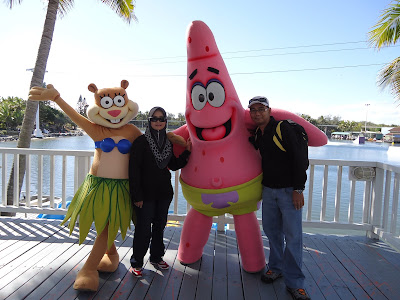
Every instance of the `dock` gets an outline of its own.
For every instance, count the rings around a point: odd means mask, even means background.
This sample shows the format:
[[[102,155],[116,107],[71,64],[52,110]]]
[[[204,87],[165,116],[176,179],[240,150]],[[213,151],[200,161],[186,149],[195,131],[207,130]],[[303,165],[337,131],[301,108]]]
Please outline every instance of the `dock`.
[[[130,272],[129,260],[132,253],[133,226],[123,241],[120,234],[115,241],[121,259],[118,269],[112,273],[100,273],[100,284],[97,292],[79,292],[73,289],[75,276],[82,266],[91,250],[96,234],[93,228],[82,245],[78,245],[78,230],[74,231],[70,237],[68,227],[60,226],[60,220],[15,218],[11,217],[0,217],[0,299],[173,299],[249,299],[291,299],[282,278],[271,284],[266,284],[260,281],[261,272],[252,274],[246,272],[242,269],[234,230],[219,231],[212,229],[201,260],[189,266],[182,266],[176,258],[182,228],[179,223],[170,223],[165,230],[164,239],[166,250],[164,258],[172,267],[168,270],[160,270],[153,267],[148,260],[149,256],[145,257],[144,276],[136,279]],[[400,299],[400,253],[382,241],[361,236],[346,236],[304,233],[303,270],[306,277],[305,287],[312,299]],[[263,235],[264,251],[268,261],[269,247],[267,236]]]

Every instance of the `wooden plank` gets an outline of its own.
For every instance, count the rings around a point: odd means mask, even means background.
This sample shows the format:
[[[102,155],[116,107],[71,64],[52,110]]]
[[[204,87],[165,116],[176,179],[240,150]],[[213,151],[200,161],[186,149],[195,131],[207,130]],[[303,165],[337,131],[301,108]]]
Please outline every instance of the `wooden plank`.
[[[353,278],[338,260],[332,250],[328,248],[324,242],[322,241],[325,237],[321,235],[317,235],[315,236],[309,236],[311,242],[306,244],[309,247],[314,247],[316,253],[313,258],[316,259],[317,263],[325,274],[329,273],[327,278],[335,289],[338,295],[343,299],[349,299],[353,298],[360,299],[368,299],[369,297],[365,292],[358,284],[354,284],[354,279]]]
[[[167,281],[162,283],[163,291],[162,295],[160,299],[177,299],[179,296],[180,287],[183,279],[183,275],[185,270],[185,266],[184,266],[176,259],[175,259],[170,270],[169,271]],[[180,236],[181,228],[176,228],[174,234],[170,243],[171,247],[169,249],[170,255],[176,258],[178,250],[178,246],[180,241]],[[149,296],[153,295],[154,291],[153,289],[152,292]]]
[[[266,267],[260,273],[258,279],[261,283],[259,286],[260,288],[260,295],[266,297],[268,297],[268,299],[278,299],[275,292],[274,285],[275,284],[268,284],[261,281],[261,276],[267,271],[268,267],[267,264]],[[269,259],[269,255],[270,251],[268,238],[266,237],[264,232],[262,230],[262,237],[264,253],[266,259],[266,263]],[[246,290],[247,285],[244,284],[244,281],[243,284],[244,290]],[[249,294],[245,292],[245,299],[248,299],[247,294]],[[279,281],[281,280],[280,278]]]
[[[227,260],[228,294],[228,299],[236,300],[237,299],[239,300],[244,299],[244,295],[243,290],[241,279],[241,271],[239,253],[235,232],[231,230],[226,230],[227,248]]]
[[[178,299],[184,300],[187,299],[194,299],[196,294],[196,289],[198,281],[199,276],[199,272],[201,265],[201,260],[198,261],[190,265],[186,266],[180,290]]]
[[[145,280],[145,278],[140,279],[132,275],[130,271],[129,270],[121,280],[117,288],[114,292],[111,298],[112,299],[134,299],[129,297],[132,291],[136,285],[139,281],[140,280]],[[146,264],[149,258],[149,253],[147,252],[144,258],[144,264]]]
[[[9,272],[13,272],[18,266],[22,274],[25,270],[32,266],[33,264],[32,260],[38,260],[35,258],[45,247],[51,246],[51,242],[56,240],[52,237],[57,231],[61,230],[61,226],[57,228],[45,229],[48,233],[39,235],[32,234],[27,231],[32,231],[37,229],[36,227],[31,229],[29,224],[19,223],[20,224],[14,223],[15,226],[17,226],[25,232],[24,234],[28,233],[23,240],[16,243],[4,250],[1,254],[2,255],[1,262],[1,269],[2,271],[0,277],[8,277],[3,279],[0,283],[0,288],[4,288],[4,287],[8,282],[9,277],[12,281],[13,275]],[[24,269],[24,267],[19,267],[25,260],[29,260],[29,267]],[[16,274],[18,278],[21,274]],[[35,243],[31,243],[32,240]],[[47,225],[48,227],[52,225]]]
[[[350,289],[353,293],[352,289],[362,288],[371,298],[376,299],[386,299],[383,295],[373,284],[365,274],[359,268],[359,264],[352,257],[350,248],[354,248],[354,244],[351,243],[351,238],[345,237],[332,236],[324,238],[324,242],[331,251],[337,258],[339,262],[347,271],[351,277],[349,281],[346,281],[347,286],[352,285]]]
[[[11,226],[15,221],[20,219],[5,218],[1,217],[0,220],[1,220],[0,224],[0,265],[2,265],[1,260],[2,257],[4,257],[3,253],[1,253],[3,250],[9,247],[18,241],[27,238],[28,234],[19,231],[14,229],[15,226]]]
[[[400,286],[398,283],[399,269],[394,266],[388,261],[381,256],[378,256],[377,252],[370,246],[371,240],[365,237],[361,237],[357,240],[352,239],[352,243],[355,243],[352,259],[357,262],[359,267],[373,283],[379,291],[383,293],[388,299],[400,299]],[[379,258],[379,263],[375,262],[376,258]]]
[[[187,299],[195,299],[196,295],[196,291],[199,278],[199,275],[202,261],[201,259],[196,262],[187,266],[186,267],[185,269],[181,287],[180,290],[178,299],[184,300]],[[205,255],[204,253],[203,256]]]
[[[109,275],[105,281],[101,286],[96,294],[92,299],[111,299],[113,294],[118,287],[121,283],[122,278],[129,272],[130,266],[130,259],[132,254],[132,250],[133,232],[128,230],[126,237],[118,249],[117,248],[120,258],[120,263],[118,266],[117,270],[112,273],[108,273]]]
[[[52,222],[47,223],[42,221],[32,220],[24,224],[28,230],[40,230],[42,235],[44,231],[51,235],[45,241],[36,245],[37,241],[36,242],[37,237],[35,236],[27,237],[36,240],[33,244],[35,247],[22,254],[16,259],[11,262],[6,268],[2,268],[8,275],[2,279],[1,284],[2,287],[1,294],[6,295],[12,295],[16,298],[21,299],[27,295],[36,288],[36,285],[32,284],[31,281],[38,278],[38,273],[50,262],[58,256],[58,244],[57,244],[59,233],[62,229],[57,221],[57,225],[56,228]],[[27,228],[34,224],[36,227]],[[27,239],[26,242],[30,242]]]
[[[349,291],[347,287],[336,273],[325,257],[326,253],[318,249],[311,236],[304,233],[303,238],[304,247],[303,254],[303,272],[306,277],[305,282],[305,288],[312,299],[313,298],[318,298],[323,297],[326,299],[351,299],[352,295]]]
[[[157,274],[154,278],[148,291],[145,299],[161,299],[168,282],[168,280],[171,275],[174,264],[176,260],[177,252],[179,243],[180,235],[180,230],[181,230],[180,226],[167,226],[164,233],[164,237],[169,240],[168,241],[165,254],[163,259],[171,266],[169,270],[162,270],[164,271],[154,269]]]
[[[0,293],[5,295],[7,290],[6,285],[12,284],[11,290],[15,292],[16,291],[15,287],[17,283],[20,291],[24,284],[30,281],[35,276],[45,267],[43,265],[56,258],[58,245],[55,243],[57,238],[51,237],[44,242],[40,243],[35,247],[30,249],[25,253],[21,255],[1,269],[1,273],[5,276],[0,280]]]
[[[78,272],[83,266],[86,260],[88,255],[92,249],[93,243],[94,241],[87,238],[90,241],[81,245],[79,251],[63,264],[62,269],[60,269],[64,271],[62,279],[55,285],[50,289],[42,299],[55,299],[62,298],[62,295],[69,290],[73,290],[72,286],[75,280],[76,276]],[[68,299],[74,299],[77,293],[73,296]]]
[[[226,276],[227,272],[226,265],[227,261],[226,248],[226,237],[225,233],[222,233],[218,231],[216,233],[215,247],[214,262],[214,270],[212,283],[213,287],[212,292],[212,299],[218,299],[222,300],[224,299],[228,299],[227,290],[227,280]]]
[[[212,299],[212,284],[211,284],[213,276],[214,256],[215,238],[216,234],[216,230],[211,229],[208,240],[204,248],[203,253],[201,260],[200,272],[199,275],[195,299],[202,300],[207,300]]]
[[[27,220],[7,218],[2,219],[1,226],[2,234],[1,239],[6,239],[9,241],[3,244],[1,248],[1,254],[0,265],[4,265],[9,263],[11,261],[23,251],[27,251],[29,248],[33,248],[36,245],[33,243],[29,246],[25,246],[31,241],[35,241],[38,243],[48,238],[53,232],[48,233],[44,233],[40,226],[44,225],[49,226],[54,223],[49,223],[49,225],[40,220]],[[16,249],[19,253],[14,253]],[[24,249],[20,249],[21,247],[25,247]],[[13,246],[13,248],[9,247]]]
[[[95,232],[92,230],[82,246],[77,245],[78,230],[74,231],[70,238],[68,228],[59,226],[60,221],[0,218],[0,246],[6,245],[0,253],[7,253],[10,257],[0,256],[0,288],[0,298],[17,299],[167,299],[212,299],[212,294],[217,300],[228,299],[291,299],[283,279],[279,279],[272,284],[266,284],[260,281],[261,273],[250,274],[242,270],[234,230],[219,234],[212,230],[201,261],[187,267],[182,266],[176,259],[181,231],[180,227],[167,227],[165,231],[166,254],[164,258],[173,267],[167,271],[158,270],[148,263],[149,253],[145,258],[145,275],[140,283],[129,271],[133,230],[129,231],[125,240],[118,236],[116,243],[121,260],[118,269],[113,273],[101,273],[99,291],[91,293],[76,292],[72,286],[78,271],[83,265],[92,248]],[[373,240],[363,237],[349,237],[305,234],[304,239],[305,246],[303,271],[306,277],[305,286],[312,299],[400,299],[400,254],[381,241]],[[269,240],[263,235],[264,250],[267,258],[269,254]],[[5,237],[13,242],[6,242]]]
[[[86,256],[88,252],[89,248],[85,248],[82,246],[93,242],[87,238],[81,246],[74,238],[75,243],[67,242],[57,244],[57,250],[56,252],[58,256],[54,261],[50,263],[42,270],[40,272],[37,277],[32,278],[30,281],[31,284],[36,285],[35,289],[32,293],[27,296],[27,300],[31,300],[41,299],[46,296],[50,292],[51,294],[51,289],[55,286],[70,272],[71,268],[69,262],[74,259],[74,255],[77,259],[80,256]],[[62,255],[58,254],[62,253]],[[82,252],[80,251],[85,250]]]
[[[314,280],[311,274],[308,269],[306,264],[303,263],[302,271],[305,276],[304,285],[304,287],[308,294],[310,295],[311,299],[325,299],[324,295],[322,293],[319,287],[319,283],[314,281]],[[335,298],[334,297],[330,297],[330,299],[340,299],[339,297]],[[289,292],[286,290],[287,295],[291,297]]]
[[[104,286],[108,287],[110,285],[106,285],[107,282],[109,282],[110,278],[115,272],[99,272],[99,286],[98,291],[94,292],[83,292],[79,291],[74,291],[74,295],[77,292],[78,292],[77,295],[76,299],[92,299],[98,295],[99,291],[101,291]],[[120,259],[125,257],[131,248],[132,242],[131,238],[128,242],[128,238],[122,239],[122,238],[121,234],[118,234],[116,238],[115,243],[117,250],[120,256]],[[132,233],[128,232],[126,233],[129,235]],[[64,297],[68,295],[67,292],[64,296]],[[103,298],[100,299],[109,299],[105,297]],[[111,292],[111,295],[114,290],[114,288]]]
[[[371,247],[375,250],[378,257],[382,257],[388,261],[395,267],[400,270],[400,253],[390,246],[385,243],[385,242],[378,240],[373,240],[371,241],[370,242],[370,247]]]
[[[75,280],[76,276],[75,277],[72,283],[68,287],[59,299],[63,299],[67,300],[80,298],[78,299],[91,299],[95,294],[95,292],[84,292],[76,290],[73,288],[73,284]],[[110,273],[106,273],[100,272],[99,275],[99,288],[103,285],[105,281],[110,275]],[[82,268],[86,261],[88,256],[89,256],[93,245],[90,246],[89,252],[87,256],[85,256],[85,259],[81,260],[78,265],[78,268],[74,268],[76,269],[76,275],[81,268]],[[119,232],[116,238],[116,246],[121,244],[122,242],[122,238],[120,234]]]
[[[288,300],[293,298],[287,293],[285,284],[283,278],[276,279],[272,284],[268,284],[261,281],[261,274],[268,270],[268,266],[266,266],[265,270],[261,272],[258,279],[260,288],[260,293],[261,297],[265,297],[266,294],[269,298],[267,299],[281,299]],[[262,232],[262,237],[264,248],[264,252],[267,262],[269,261],[269,255],[270,251],[269,242],[264,232]],[[248,285],[243,282],[244,288]],[[249,299],[246,293],[244,298]]]
[[[149,289],[152,285],[155,278],[156,277],[164,278],[165,282],[171,272],[171,268],[167,270],[161,270],[155,267],[148,261],[144,267],[143,278],[138,281],[133,290],[130,296],[130,299],[145,299],[147,293]],[[167,252],[170,244],[171,238],[173,234],[172,228],[167,228],[164,233],[164,242]],[[170,264],[169,258],[165,257]]]

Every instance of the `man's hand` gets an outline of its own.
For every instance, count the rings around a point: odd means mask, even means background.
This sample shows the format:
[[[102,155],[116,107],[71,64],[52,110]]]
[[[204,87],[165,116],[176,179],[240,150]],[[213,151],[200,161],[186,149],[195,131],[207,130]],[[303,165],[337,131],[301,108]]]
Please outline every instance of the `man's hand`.
[[[304,195],[299,193],[293,190],[292,197],[293,204],[296,210],[300,210],[304,205]]]
[[[143,204],[143,201],[137,201],[139,202],[134,202],[134,205],[140,208],[142,208]]]
[[[28,99],[30,100],[37,101],[46,101],[50,100],[55,101],[59,96],[60,98],[60,93],[53,87],[54,86],[50,84],[46,86],[48,87],[47,88],[37,87],[38,86],[32,87],[32,88],[29,93]]]

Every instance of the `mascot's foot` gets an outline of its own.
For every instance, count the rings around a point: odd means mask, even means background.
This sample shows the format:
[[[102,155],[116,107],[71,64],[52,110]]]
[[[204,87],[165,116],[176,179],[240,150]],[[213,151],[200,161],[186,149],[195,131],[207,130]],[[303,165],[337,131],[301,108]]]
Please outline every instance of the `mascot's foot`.
[[[106,253],[101,260],[97,268],[98,271],[103,272],[113,272],[118,268],[119,262],[119,257],[118,253],[114,254],[111,255]]]
[[[196,251],[196,253],[190,252],[191,251],[187,251],[184,253],[179,253],[178,251],[178,256],[177,258],[181,264],[185,266],[193,264],[200,260],[202,256],[202,252]]]
[[[73,288],[80,291],[97,291],[99,284],[99,275],[97,270],[89,270],[81,269],[78,273],[74,283]]]
[[[181,265],[185,266],[189,266],[190,265],[198,262],[199,260],[200,262],[201,256],[200,259],[197,260],[193,262],[187,263],[188,262],[181,261],[178,259]]]
[[[260,264],[249,266],[244,267],[246,266],[244,266],[242,267],[244,271],[246,271],[248,273],[258,273],[264,270],[266,266],[266,264],[264,263]]]

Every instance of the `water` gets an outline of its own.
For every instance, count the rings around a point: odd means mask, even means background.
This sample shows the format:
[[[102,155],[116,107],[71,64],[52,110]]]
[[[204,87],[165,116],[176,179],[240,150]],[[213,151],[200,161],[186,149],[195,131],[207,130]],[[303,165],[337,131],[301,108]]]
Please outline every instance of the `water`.
[[[368,142],[362,145],[355,144],[351,141],[339,141],[335,140],[322,147],[309,147],[309,157],[313,159],[332,159],[356,161],[377,161],[396,165],[400,165],[400,145],[393,145],[386,143],[380,143]],[[40,149],[55,149],[78,150],[85,150],[94,151],[94,144],[92,140],[88,135],[80,136],[56,138],[38,139],[32,139],[31,148]],[[326,221],[333,221],[334,212],[335,192],[336,194],[337,167],[333,166],[329,168],[327,199],[327,204]],[[313,199],[315,199],[313,205],[312,219],[319,219],[322,191],[323,166],[315,166]],[[350,188],[350,183],[348,180],[348,168],[344,166],[342,178],[342,200],[340,220],[346,222],[348,205],[345,201],[349,198]],[[74,192],[68,193],[68,191],[73,191],[73,160],[71,157],[67,163],[67,196],[72,196]],[[178,195],[178,213],[186,213],[186,202],[179,188]],[[355,211],[354,222],[361,222],[362,214],[362,201],[358,200],[355,204]],[[363,199],[364,186],[365,182],[356,182],[356,199]],[[43,194],[49,194],[49,179],[44,175],[43,184]],[[37,172],[37,163],[33,157],[31,165],[31,172],[33,178]],[[17,141],[1,142],[0,147],[16,147]],[[61,182],[56,181],[55,196],[61,196]],[[44,159],[43,163],[44,173],[50,163]],[[56,168],[61,168],[61,160],[56,160]],[[308,188],[307,186],[304,194],[307,202],[308,197]],[[172,182],[174,187],[174,177],[175,173],[172,171]],[[261,219],[261,213],[259,210],[256,215]],[[303,209],[304,219],[306,216],[306,209]],[[30,186],[34,190],[38,188],[34,186]],[[171,204],[171,211],[173,207]]]

